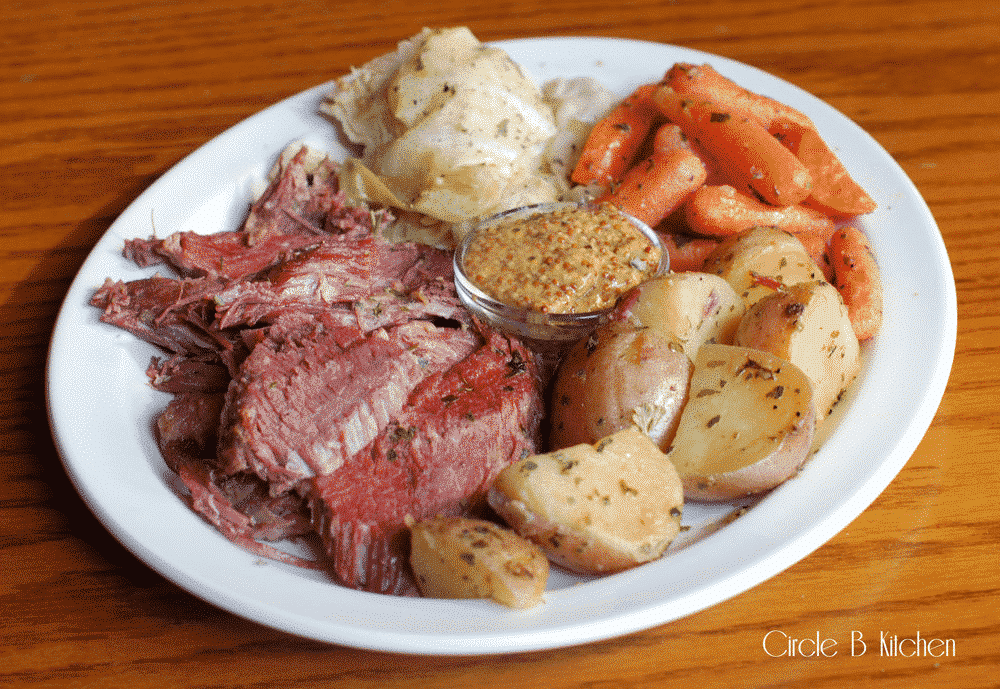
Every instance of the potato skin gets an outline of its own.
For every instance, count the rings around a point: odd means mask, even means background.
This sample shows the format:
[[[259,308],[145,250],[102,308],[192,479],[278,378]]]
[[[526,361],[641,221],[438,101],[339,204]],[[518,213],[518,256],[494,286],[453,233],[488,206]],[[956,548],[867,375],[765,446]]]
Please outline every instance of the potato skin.
[[[813,400],[818,424],[830,414],[860,370],[860,345],[852,327],[848,311],[837,289],[825,280],[795,284],[782,291],[764,297],[750,308],[737,329],[736,344],[770,352],[796,365],[809,377],[813,387]]]
[[[511,531],[486,520],[457,517],[435,517],[411,524],[411,550],[410,561],[421,593],[426,597],[441,598],[491,598],[504,605],[515,608],[528,608],[541,603],[549,572],[549,563],[542,551],[534,544]]]
[[[810,379],[797,367],[765,351],[727,345],[704,345],[696,360],[689,401],[684,411],[673,445],[668,454],[683,482],[685,499],[709,501],[728,500],[770,490],[794,474],[809,454],[815,429]]]
[[[607,573],[620,571],[659,558],[679,532],[683,503],[683,490],[679,476],[670,461],[645,434],[630,426],[592,445],[584,444],[524,459],[501,472],[488,494],[489,504],[516,532],[538,544],[553,562],[573,571],[584,573]]]
[[[651,329],[617,329],[605,327],[573,346],[560,364],[553,387],[551,409],[550,448],[559,449],[583,443],[589,444],[634,424],[645,432],[662,448],[668,445],[674,434],[681,410],[685,402],[692,368],[690,360],[679,348]]]

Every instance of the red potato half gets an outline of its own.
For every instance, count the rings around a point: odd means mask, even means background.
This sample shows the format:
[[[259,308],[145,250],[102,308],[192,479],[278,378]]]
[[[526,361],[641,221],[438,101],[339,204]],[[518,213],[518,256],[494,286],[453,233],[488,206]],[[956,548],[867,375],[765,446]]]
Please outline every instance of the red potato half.
[[[742,298],[748,307],[761,298],[776,291],[783,286],[824,279],[823,273],[800,240],[787,232],[768,226],[761,226],[723,241],[706,259],[703,270],[724,278]]]
[[[622,330],[606,326],[574,345],[560,364],[553,387],[550,409],[550,447],[556,449],[584,443],[590,444],[628,426],[635,426],[650,436],[657,445],[664,448],[672,438],[687,395],[692,366],[689,359],[679,347],[653,330],[634,328]]]
[[[610,573],[624,570],[660,557],[679,532],[683,503],[683,490],[679,476],[670,461],[646,435],[631,426],[593,444],[582,444],[545,454],[528,457],[502,471],[489,491],[489,504],[520,535],[538,544],[553,562],[573,571],[584,573]]]
[[[767,351],[798,366],[811,380],[813,391],[813,402],[818,424],[831,413],[860,370],[860,345],[852,327],[847,307],[836,288],[824,280],[797,284],[763,298],[750,307],[736,331],[735,344]]]
[[[770,490],[792,476],[808,456],[815,429],[811,384],[808,377],[796,366],[768,352],[730,345],[706,344],[701,348],[695,361],[689,396],[673,444],[667,453],[682,479],[686,500],[715,501],[733,499]]]
[[[706,342],[730,343],[745,310],[743,301],[726,280],[717,275],[700,272],[684,272],[667,274],[644,282],[623,297],[613,317],[614,322],[624,322],[631,326],[648,328],[675,343],[693,360],[699,348]]]

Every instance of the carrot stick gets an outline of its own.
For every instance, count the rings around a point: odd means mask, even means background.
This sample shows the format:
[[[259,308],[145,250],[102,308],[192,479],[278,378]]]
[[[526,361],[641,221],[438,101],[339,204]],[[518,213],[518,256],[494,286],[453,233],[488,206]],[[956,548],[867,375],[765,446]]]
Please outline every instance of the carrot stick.
[[[671,123],[666,123],[659,126],[654,136],[652,146],[654,151],[666,153],[673,150],[689,148],[688,142],[682,130],[678,125]]]
[[[770,226],[793,234],[803,245],[809,255],[823,272],[825,279],[832,282],[833,275],[827,254],[827,243],[836,230],[835,222],[825,214],[801,205],[782,207],[770,206],[739,192],[729,185],[713,186],[705,185],[688,197],[683,206],[684,219],[687,230],[701,236],[719,238],[737,235],[759,226]]]
[[[813,185],[810,196],[803,202],[807,205],[835,216],[846,216],[870,213],[877,208],[877,204],[850,175],[843,164],[813,127],[803,127],[800,123],[777,117],[769,126],[769,131],[805,165],[812,175]]]
[[[834,273],[834,284],[840,292],[848,311],[851,323],[859,340],[865,340],[877,334],[881,326],[883,309],[883,298],[880,273],[868,240],[861,231],[853,227],[845,227],[836,231],[830,240],[829,251]]]
[[[830,217],[818,211],[799,205],[777,207],[765,204],[729,185],[706,186],[697,189],[684,203],[684,212],[688,228],[694,233],[705,236],[724,237],[742,233],[755,226],[773,226],[793,234],[813,234],[824,235],[823,244],[834,230],[834,222]]]
[[[625,212],[653,227],[680,205],[686,197],[704,183],[707,173],[701,159],[688,148],[679,148],[668,151],[654,151],[651,156],[629,170],[618,186],[598,200],[610,202]]]
[[[607,115],[594,125],[571,176],[572,181],[578,184],[600,184],[607,185],[622,178],[652,128],[659,114],[649,98],[658,86],[654,83],[640,86],[620,103]]]
[[[796,109],[772,98],[752,92],[720,74],[709,64],[676,63],[667,73],[664,82],[681,95],[694,100],[708,101],[738,117],[745,116],[755,117],[775,136],[801,160],[812,176],[813,185],[812,192],[805,204],[823,212],[838,216],[856,215],[872,212],[876,207],[875,202],[849,175],[841,162],[822,139],[810,118]]]
[[[775,139],[759,121],[749,116],[736,117],[706,101],[689,100],[666,86],[654,91],[653,100],[670,121],[680,126],[687,136],[708,153],[735,188],[773,205],[794,205],[804,200],[810,194],[811,174],[792,152]]]
[[[748,116],[754,117],[768,127],[773,120],[777,118],[795,122],[804,127],[813,127],[812,121],[804,114],[794,108],[772,98],[752,92],[720,74],[710,64],[696,65],[689,63],[677,63],[667,72],[664,82],[676,92],[693,100],[709,101],[739,117]]]
[[[669,233],[660,233],[661,239],[669,257],[669,264],[671,272],[701,271],[708,255],[712,253],[721,241],[713,238],[696,238],[681,234]]]
[[[809,255],[823,273],[826,280],[832,284],[834,279],[834,272],[830,261],[828,248],[829,242],[836,230],[836,226],[832,224],[828,227],[819,227],[809,230],[795,233],[796,238],[801,242]]]

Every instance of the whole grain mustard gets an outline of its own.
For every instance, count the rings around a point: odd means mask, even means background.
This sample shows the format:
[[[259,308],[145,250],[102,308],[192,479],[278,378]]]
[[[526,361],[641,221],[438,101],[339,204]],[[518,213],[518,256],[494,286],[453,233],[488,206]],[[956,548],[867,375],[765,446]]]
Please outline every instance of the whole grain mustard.
[[[657,274],[662,252],[619,210],[609,204],[601,204],[593,208],[571,206],[551,212],[539,213],[500,223],[480,232],[471,242],[464,255],[463,269],[472,282],[497,301],[545,313],[587,313],[611,307],[623,293]]]

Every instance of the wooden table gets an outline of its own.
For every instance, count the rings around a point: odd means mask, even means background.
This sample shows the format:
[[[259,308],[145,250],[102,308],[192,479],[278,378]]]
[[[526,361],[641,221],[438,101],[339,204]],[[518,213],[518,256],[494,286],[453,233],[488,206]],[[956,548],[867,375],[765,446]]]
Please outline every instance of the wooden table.
[[[337,2],[318,0],[182,0],[138,3],[35,0],[5,4],[0,12],[2,94],[0,109],[0,391],[0,685],[23,687],[226,687],[435,686],[586,687],[663,686],[954,687],[996,686],[1000,660],[1000,524],[994,491],[1000,491],[1000,347],[1000,233],[997,229],[1000,188],[1000,15],[994,3],[977,0],[846,0],[824,3],[718,0],[709,4],[680,0],[609,6],[565,2]],[[197,146],[262,108],[388,51],[422,26],[468,25],[481,40],[557,35],[597,35],[651,40],[697,48],[749,63],[808,90],[854,119],[887,149],[917,185],[938,221],[953,263],[958,293],[959,328],[953,373],[934,422],[908,464],[872,506],[811,556],[752,590],[687,618],[623,638],[565,649],[496,657],[408,657],[334,647],[274,631],[215,608],[163,579],[118,544],[88,510],[67,479],[49,433],[43,386],[47,346],[58,307],[73,276],[98,238],[141,191]],[[943,658],[894,656],[768,657],[761,642],[770,629],[796,637],[850,638],[852,631],[954,639],[955,655]]]

